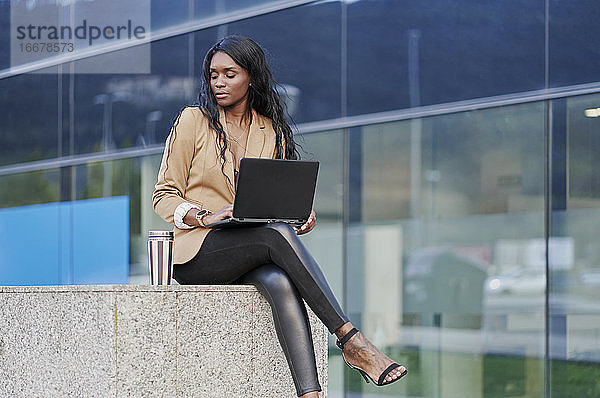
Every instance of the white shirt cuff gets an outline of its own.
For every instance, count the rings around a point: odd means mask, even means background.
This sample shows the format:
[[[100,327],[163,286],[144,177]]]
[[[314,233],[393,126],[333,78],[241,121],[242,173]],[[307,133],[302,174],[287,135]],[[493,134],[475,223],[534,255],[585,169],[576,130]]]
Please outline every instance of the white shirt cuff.
[[[183,202],[175,209],[174,214],[174,223],[177,228],[182,229],[192,229],[197,226],[192,226],[185,224],[184,219],[185,216],[190,209],[195,208],[200,210],[201,208],[198,206],[187,202]]]

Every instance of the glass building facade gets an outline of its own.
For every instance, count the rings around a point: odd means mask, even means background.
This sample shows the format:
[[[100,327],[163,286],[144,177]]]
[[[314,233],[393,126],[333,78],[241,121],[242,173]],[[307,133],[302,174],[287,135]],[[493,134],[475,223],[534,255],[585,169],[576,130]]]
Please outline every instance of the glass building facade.
[[[0,284],[146,283],[146,231],[171,228],[152,211],[151,197],[166,136],[179,109],[196,101],[199,73],[206,50],[222,36],[235,33],[252,37],[264,47],[277,80],[286,88],[288,108],[297,126],[302,158],[321,161],[315,205],[319,227],[302,238],[315,256],[352,321],[379,346],[410,369],[406,379],[383,389],[364,384],[359,374],[346,368],[331,339],[328,397],[520,397],[600,397],[600,245],[595,243],[600,217],[600,47],[596,45],[600,3],[592,0],[453,1],[379,0],[308,1],[193,0],[182,2],[151,0],[150,73],[77,73],[77,65],[84,62],[101,65],[117,50],[126,57],[137,48],[100,49],[91,56],[47,63],[12,65],[7,41],[0,46]],[[0,1],[1,37],[9,37],[11,1]],[[101,248],[106,239],[124,244],[111,254]],[[52,2],[70,11],[84,2]],[[97,235],[85,236],[90,225],[96,225]]]

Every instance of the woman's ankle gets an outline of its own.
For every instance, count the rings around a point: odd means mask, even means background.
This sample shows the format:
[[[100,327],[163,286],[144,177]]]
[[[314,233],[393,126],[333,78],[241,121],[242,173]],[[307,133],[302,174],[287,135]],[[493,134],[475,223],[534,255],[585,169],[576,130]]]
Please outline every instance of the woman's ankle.
[[[338,339],[340,339],[345,335],[351,330],[355,327],[349,322],[347,322],[335,331],[335,334]]]
[[[317,391],[311,391],[313,392],[309,392],[300,396],[299,398],[318,398],[319,396]]]

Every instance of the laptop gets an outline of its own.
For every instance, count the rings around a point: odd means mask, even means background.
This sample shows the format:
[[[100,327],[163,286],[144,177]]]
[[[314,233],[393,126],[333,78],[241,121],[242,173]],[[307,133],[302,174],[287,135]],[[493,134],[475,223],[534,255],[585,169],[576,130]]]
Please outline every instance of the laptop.
[[[233,217],[206,226],[216,228],[247,226],[253,226],[266,223],[282,222],[297,226],[303,225],[307,220],[311,212],[315,193],[319,162],[309,161],[271,159],[250,158],[242,158],[237,180],[233,211]]]

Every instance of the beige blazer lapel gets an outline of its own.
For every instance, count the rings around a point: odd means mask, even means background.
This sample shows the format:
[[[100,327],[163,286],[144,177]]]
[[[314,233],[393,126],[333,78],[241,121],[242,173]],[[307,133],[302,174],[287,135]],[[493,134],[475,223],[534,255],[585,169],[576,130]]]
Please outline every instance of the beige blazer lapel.
[[[275,134],[271,126],[267,126],[268,119],[260,115],[254,110],[252,110],[252,119],[246,144],[245,157],[260,158],[272,158],[274,154],[275,144]],[[233,156],[229,150],[225,150],[225,157],[226,161],[224,169],[225,173],[231,183],[227,185],[229,189],[233,194],[235,191],[234,180],[234,167]],[[224,129],[227,129],[227,123],[224,109],[219,106],[219,119]]]
[[[225,159],[224,172],[228,179],[227,184],[229,189],[232,194],[235,192],[234,184],[235,180],[234,175],[234,167],[233,156],[228,148],[225,152]],[[227,124],[224,109],[221,107],[219,107],[219,120],[224,130],[227,131]]]
[[[252,110],[252,121],[250,126],[249,133],[247,140],[247,144],[245,154],[246,157],[254,157],[252,158],[264,157],[265,155],[263,150],[265,145],[265,135],[266,135],[264,118],[258,115],[258,113],[254,110]]]
[[[253,111],[253,117],[257,122],[252,124],[249,139],[246,155],[248,157],[274,158],[275,150],[275,142],[276,136],[272,126],[271,120]]]

